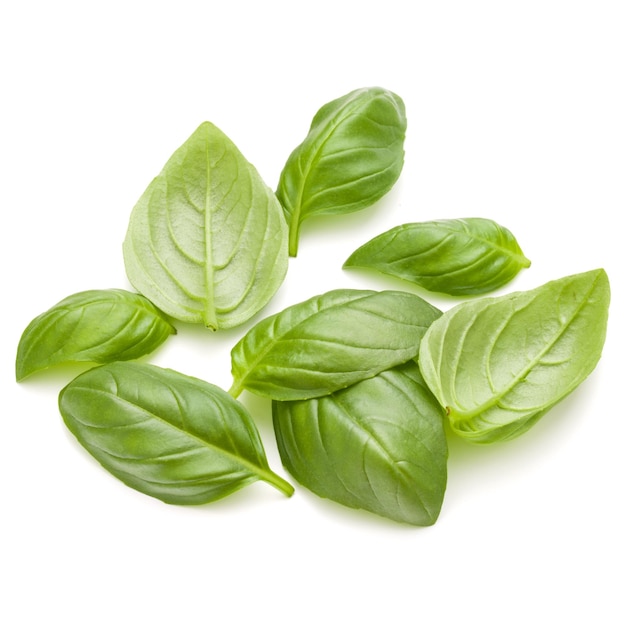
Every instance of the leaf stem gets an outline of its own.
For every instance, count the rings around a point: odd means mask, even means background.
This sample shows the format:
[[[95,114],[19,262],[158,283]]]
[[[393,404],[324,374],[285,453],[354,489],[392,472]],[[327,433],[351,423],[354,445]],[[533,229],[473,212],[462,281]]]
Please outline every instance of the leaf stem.
[[[299,236],[299,229],[300,225],[297,219],[291,222],[289,230],[289,256],[293,257],[293,258],[297,257],[298,250]]]
[[[273,486],[284,494],[288,497],[292,496],[295,490],[293,486],[287,481],[278,475],[273,472],[274,471],[269,470],[266,474],[264,472],[263,480],[269,484]]]
[[[236,380],[234,380],[233,383],[228,391],[228,392],[233,398],[237,399],[243,390],[243,386]]]

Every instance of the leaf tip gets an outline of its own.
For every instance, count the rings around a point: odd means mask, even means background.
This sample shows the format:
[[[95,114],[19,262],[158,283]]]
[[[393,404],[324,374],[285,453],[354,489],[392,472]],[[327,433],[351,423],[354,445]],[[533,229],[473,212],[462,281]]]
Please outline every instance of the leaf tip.
[[[20,382],[32,374],[36,369],[27,366],[22,359],[18,357],[15,364],[15,378],[16,382]]]

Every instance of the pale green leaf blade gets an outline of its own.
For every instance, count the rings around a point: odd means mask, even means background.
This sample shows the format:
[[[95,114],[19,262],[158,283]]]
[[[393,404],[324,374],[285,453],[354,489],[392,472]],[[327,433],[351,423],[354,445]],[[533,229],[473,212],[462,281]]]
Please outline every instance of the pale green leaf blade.
[[[422,342],[419,361],[424,378],[438,400],[447,410],[451,427],[460,435],[481,444],[512,438],[524,432],[550,408],[569,394],[592,372],[600,358],[606,335],[610,294],[609,280],[604,270],[599,269],[554,280],[532,290],[462,303],[443,314],[428,330]]]
[[[280,204],[273,193],[228,137],[212,124],[204,122],[172,156],[144,193],[133,210],[124,244],[124,257],[127,274],[134,287],[172,317],[186,322],[201,323],[212,329],[229,328],[244,323],[264,307],[283,281],[287,267],[287,228]]]
[[[353,212],[370,206],[387,193],[399,178],[404,162],[404,141],[406,129],[405,105],[399,96],[379,86],[355,90],[323,106],[315,115],[306,138],[290,155],[281,174],[276,193],[284,209],[290,232],[290,254],[296,257],[301,223],[310,216]]]
[[[221,498],[257,480],[263,480],[290,496],[293,488],[269,468],[262,443],[255,425],[246,409],[224,391],[209,383],[169,370],[146,364],[118,362],[92,369],[79,376],[63,389],[59,397],[59,407],[65,423],[81,444],[107,470],[130,487],[170,504],[201,504]]]
[[[431,291],[455,295],[474,295],[487,293],[503,286],[515,277],[521,269],[530,266],[517,241],[510,231],[492,220],[483,218],[466,218],[404,224],[393,228],[375,237],[354,251],[343,267],[359,267],[373,269],[392,276],[403,279]]]
[[[428,327],[442,312],[416,295],[397,291],[372,291],[344,289],[331,291],[292,306],[259,322],[241,339],[231,352],[232,370],[234,381],[231,393],[236,395],[244,388],[257,394],[279,400],[303,399],[324,395],[348,386],[415,357],[418,353],[420,340]]]
[[[153,351],[177,330],[151,302],[141,295],[119,289],[83,291],[67,297],[31,321],[21,336],[16,355],[16,379],[21,380],[33,373],[57,365],[80,362],[103,363],[119,360],[129,360],[138,358]]]
[[[273,417],[279,450],[284,466],[301,484],[317,494],[350,507],[363,509],[400,522],[421,526],[432,525],[439,516],[447,481],[447,445],[443,425],[443,411],[424,383],[415,362],[409,362],[327,396],[301,401],[273,403]]]

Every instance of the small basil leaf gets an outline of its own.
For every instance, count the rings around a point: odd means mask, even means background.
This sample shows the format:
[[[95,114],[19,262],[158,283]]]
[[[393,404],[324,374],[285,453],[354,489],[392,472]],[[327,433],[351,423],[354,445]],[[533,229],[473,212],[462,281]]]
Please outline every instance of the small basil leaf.
[[[353,508],[360,508],[400,522],[421,526],[434,524],[440,512],[447,482],[447,445],[443,427],[444,412],[423,382],[416,364],[412,361],[322,398],[290,402],[273,402],[273,418],[279,450],[284,466],[301,484],[317,494]]]
[[[447,409],[450,425],[459,435],[478,443],[487,443],[514,438],[529,429],[545,412],[575,389],[592,371],[600,358],[605,339],[610,295],[609,280],[604,270],[598,269],[549,282],[535,289],[497,297],[465,302],[451,309],[430,326],[421,344],[419,362],[424,378],[438,400]]]
[[[133,210],[123,248],[127,275],[132,285],[173,318],[192,323],[201,323],[212,329],[235,327],[247,321],[267,303],[283,281],[287,267],[287,228],[280,204],[254,168],[224,134],[212,124],[204,122],[172,156],[144,193]]]
[[[526,258],[512,233],[492,220],[481,218],[466,218],[413,223],[398,226],[372,239],[354,252],[345,263],[343,267],[359,267],[370,268],[409,281],[426,289],[451,295],[476,295],[495,290],[508,282],[522,269],[530,266],[530,261]]]
[[[344,289],[332,291],[292,306],[257,323],[232,350],[231,355],[234,382],[230,392],[236,396],[245,388],[259,395],[278,400],[294,400],[322,396],[355,383],[413,358],[418,354],[420,341],[428,326],[441,315],[440,311],[416,295],[397,291],[384,291],[380,292]]]
[[[103,467],[130,487],[171,504],[203,504],[223,497],[259,479],[267,482],[288,495],[294,491],[291,485],[270,470],[256,426],[245,408],[220,388],[203,381],[169,370],[146,364],[117,362],[92,369],[79,376],[63,389],[59,398],[60,411],[67,426],[86,450],[98,460]]]
[[[284,208],[290,231],[289,253],[296,257],[301,222],[314,215],[348,213],[370,206],[388,192],[396,182],[403,168],[406,124],[405,106],[398,95],[379,87],[355,90],[323,106],[314,117],[308,135],[289,157],[281,174],[276,194]]]
[[[34,372],[65,363],[80,362],[103,363],[118,360],[129,360],[138,358],[151,352],[164,342],[170,334],[174,334],[176,330],[156,307],[141,295],[118,289],[84,291],[71,295],[31,321],[22,334],[17,350],[16,365],[16,379],[20,381]]]

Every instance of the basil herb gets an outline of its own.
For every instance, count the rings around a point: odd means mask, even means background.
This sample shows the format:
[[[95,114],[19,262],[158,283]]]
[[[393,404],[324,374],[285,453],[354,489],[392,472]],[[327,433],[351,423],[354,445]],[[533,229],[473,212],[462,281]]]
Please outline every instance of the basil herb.
[[[415,362],[409,362],[325,397],[301,401],[273,403],[273,418],[279,450],[284,466],[302,485],[319,495],[354,508],[361,508],[397,521],[420,526],[432,525],[436,520],[442,505],[447,479],[447,446],[443,425],[443,411],[424,383]]]
[[[177,372],[131,361],[154,350],[175,330],[166,316],[218,330],[245,324],[266,305],[285,278],[289,255],[297,255],[301,222],[315,215],[347,213],[370,206],[391,189],[403,169],[406,119],[403,101],[390,91],[378,87],[356,90],[323,106],[313,119],[308,135],[287,159],[275,195],[230,140],[214,125],[206,121],[176,150],[133,208],[123,246],[126,275],[140,294],[117,289],[77,292],[29,323],[19,342],[16,360],[16,380],[53,365],[75,361],[103,364],[76,377],[59,394],[59,409],[67,427],[104,468],[132,488],[170,504],[192,505],[214,501],[260,479],[290,497],[294,487],[270,469],[255,422],[237,398],[244,389],[272,399],[272,415],[281,462],[299,483],[320,496],[403,523],[426,527],[438,520],[447,484],[447,444],[444,426],[475,443],[488,443],[510,439],[523,433],[590,375],[600,358],[606,336],[610,291],[607,273],[601,269],[561,278],[529,291],[465,302],[444,313],[415,294],[402,291],[336,289],[294,305],[255,324],[231,350],[232,385],[228,393],[209,383]],[[377,236],[353,252],[343,266],[371,268],[430,290],[455,295],[480,295],[503,286],[530,264],[512,233],[491,219],[470,218],[403,224]]]
[[[429,325],[442,313],[417,295],[396,291],[384,291],[380,292],[344,289],[332,291],[292,306],[257,323],[238,343],[231,352],[233,383],[231,393],[236,396],[245,388],[259,395],[278,400],[294,400],[321,396],[346,387],[417,356],[421,339]]]
[[[549,282],[533,290],[465,302],[449,310],[433,323],[424,336],[419,357],[419,362],[424,378],[438,400],[446,408],[451,428],[461,436],[479,443],[489,443],[513,438],[526,431],[550,408],[574,390],[592,371],[600,358],[605,339],[610,295],[608,278],[604,270],[598,269]]]
[[[148,300],[141,295],[118,289],[84,291],[71,295],[31,321],[23,333],[18,346],[16,360],[16,379],[21,380],[33,373],[57,365],[74,362],[104,363],[116,360],[129,360],[138,358],[154,350],[176,331],[162,313]]]
[[[370,268],[411,282],[428,290],[453,295],[471,295],[482,294],[496,289],[507,283],[522,269],[530,266],[530,262],[524,255],[515,238],[510,231],[492,220],[481,218],[468,218],[404,224],[379,235],[355,250],[343,266]]]
[[[173,318],[186,322],[201,323],[213,330],[237,326],[247,321],[267,303],[283,281],[287,267],[287,229],[278,200],[253,167],[226,136],[211,123],[205,121],[171,157],[161,172],[150,184],[134,208],[123,248],[127,274],[133,286]]]
[[[406,117],[404,103],[396,94],[379,87],[357,89],[326,104],[315,114],[306,138],[290,155],[281,174],[276,193],[283,207],[289,226],[289,252],[292,257],[297,255],[301,222],[312,216],[353,212],[372,205],[391,189],[401,173],[404,161],[404,141],[406,129]]]
[[[294,488],[270,470],[256,426],[246,409],[223,390],[206,382],[169,370],[146,364],[117,362],[92,369],[80,375],[60,392],[59,407],[65,423],[81,444],[111,473],[130,487],[170,504],[201,504],[219,499],[257,480],[264,480],[289,496]]]

